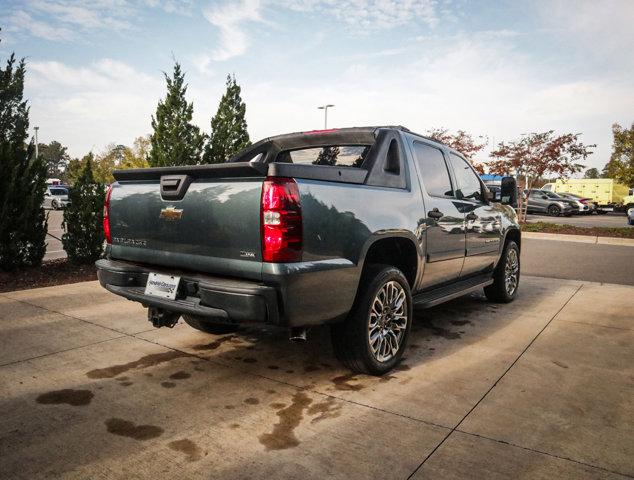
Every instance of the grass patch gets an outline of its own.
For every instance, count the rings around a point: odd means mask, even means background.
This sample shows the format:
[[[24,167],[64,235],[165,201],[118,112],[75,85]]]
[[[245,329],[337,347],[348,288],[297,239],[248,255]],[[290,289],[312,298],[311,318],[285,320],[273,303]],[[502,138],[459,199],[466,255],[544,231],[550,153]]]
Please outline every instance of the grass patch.
[[[634,239],[634,227],[582,227],[570,225],[555,224],[546,222],[522,223],[522,232],[533,232],[576,235],[584,235],[605,237],[628,238]]]
[[[39,267],[34,267],[10,272],[0,271],[0,292],[5,292],[50,286],[74,283],[93,280],[97,279],[95,264],[81,265],[77,265],[67,261],[67,259],[55,259],[57,260],[46,261]]]

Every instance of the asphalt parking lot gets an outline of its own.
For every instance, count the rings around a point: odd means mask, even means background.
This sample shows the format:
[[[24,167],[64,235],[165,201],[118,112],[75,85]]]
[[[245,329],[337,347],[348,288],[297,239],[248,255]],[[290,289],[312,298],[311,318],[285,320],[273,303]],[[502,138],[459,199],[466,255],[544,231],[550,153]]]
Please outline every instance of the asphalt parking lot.
[[[46,237],[47,248],[44,260],[51,260],[59,258],[64,258],[67,256],[62,244],[61,239],[64,232],[62,228],[63,214],[63,210],[56,210],[48,209],[48,234]]]
[[[0,478],[396,478],[623,478],[634,475],[634,337],[632,330],[634,287],[524,276],[518,300],[508,305],[489,304],[478,294],[417,313],[407,358],[396,372],[382,378],[351,374],[336,364],[325,328],[312,330],[307,345],[290,344],[283,330],[250,328],[234,335],[217,336],[202,334],[181,323],[173,329],[151,329],[140,306],[110,294],[93,282],[0,294]]]

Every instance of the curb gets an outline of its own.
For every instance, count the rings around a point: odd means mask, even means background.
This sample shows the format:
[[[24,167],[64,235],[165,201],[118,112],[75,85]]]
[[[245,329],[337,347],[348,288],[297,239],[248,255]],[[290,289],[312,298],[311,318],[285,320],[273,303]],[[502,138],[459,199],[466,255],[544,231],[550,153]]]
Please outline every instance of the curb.
[[[626,246],[634,247],[634,239],[614,237],[606,237],[582,235],[564,234],[556,234],[536,232],[522,232],[522,237],[541,240],[560,241],[595,244]]]

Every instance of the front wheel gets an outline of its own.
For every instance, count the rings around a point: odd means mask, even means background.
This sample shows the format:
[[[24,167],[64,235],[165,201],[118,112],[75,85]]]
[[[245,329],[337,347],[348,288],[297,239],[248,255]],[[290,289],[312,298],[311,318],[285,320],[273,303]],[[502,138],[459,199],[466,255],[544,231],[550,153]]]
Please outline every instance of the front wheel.
[[[55,200],[52,201],[52,206],[53,210],[58,210],[59,208],[58,202]]]
[[[554,216],[559,216],[561,213],[561,209],[559,206],[555,205],[552,205],[548,207],[548,211],[549,215]]]
[[[494,272],[493,278],[494,282],[490,285],[484,288],[485,296],[491,301],[501,303],[509,303],[515,298],[519,284],[520,274],[520,258],[518,245],[513,240],[509,240],[506,244],[501,258]]]
[[[382,375],[393,369],[400,361],[405,350],[411,326],[413,311],[412,298],[408,281],[400,270],[392,266],[378,265],[369,268],[362,278],[356,300],[346,321],[331,326],[332,342],[336,356],[344,365],[356,372],[374,375]]]

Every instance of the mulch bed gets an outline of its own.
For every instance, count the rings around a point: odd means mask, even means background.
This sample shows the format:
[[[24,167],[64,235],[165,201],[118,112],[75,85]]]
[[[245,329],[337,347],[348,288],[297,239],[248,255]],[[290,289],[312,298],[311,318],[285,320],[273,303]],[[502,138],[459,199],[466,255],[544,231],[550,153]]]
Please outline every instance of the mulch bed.
[[[546,222],[522,223],[522,231],[527,232],[534,232],[579,235],[584,235],[604,237],[629,238],[634,238],[634,227],[582,227],[571,225],[555,224]]]
[[[35,267],[18,270],[12,272],[0,271],[0,292],[7,292],[11,291],[74,283],[95,280],[97,279],[95,264],[81,265],[76,265],[69,262],[65,259],[57,259],[48,261],[42,263],[41,267]]]

